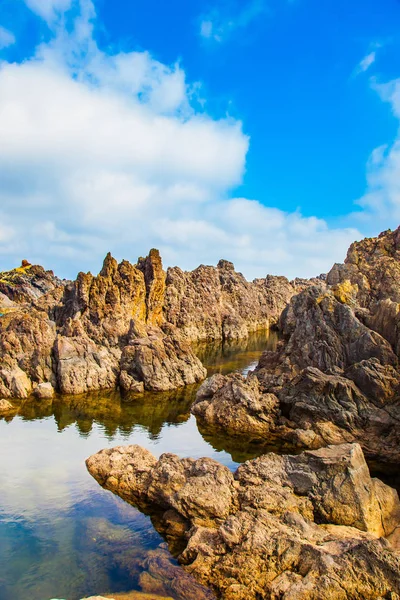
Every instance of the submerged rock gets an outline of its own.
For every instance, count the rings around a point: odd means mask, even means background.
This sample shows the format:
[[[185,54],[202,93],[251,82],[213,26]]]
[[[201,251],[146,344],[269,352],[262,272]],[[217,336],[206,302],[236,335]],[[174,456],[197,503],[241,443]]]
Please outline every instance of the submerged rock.
[[[360,445],[345,444],[303,453],[297,456],[280,456],[271,453],[242,464],[235,473],[211,459],[181,459],[171,454],[163,454],[158,461],[149,451],[137,446],[119,447],[101,451],[87,460],[87,469],[100,484],[145,511],[159,515],[152,521],[173,548],[179,548],[178,561],[201,583],[209,586],[227,600],[295,599],[312,600],[363,598],[375,599],[396,598],[400,592],[400,557],[383,537],[392,534],[400,523],[400,505],[397,493],[377,479],[371,478]]]

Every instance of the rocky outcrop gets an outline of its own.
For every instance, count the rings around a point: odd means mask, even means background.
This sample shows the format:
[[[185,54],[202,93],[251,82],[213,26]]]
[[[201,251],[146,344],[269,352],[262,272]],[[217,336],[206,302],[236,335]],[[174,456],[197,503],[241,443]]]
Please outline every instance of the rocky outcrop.
[[[149,336],[133,339],[131,343],[124,347],[121,359],[120,386],[127,391],[138,391],[137,383],[141,384],[143,389],[154,391],[165,391],[196,383],[205,379],[207,372],[199,360],[195,357],[189,344],[181,340],[179,334],[174,328],[165,326],[160,336],[159,331],[150,331]]]
[[[378,480],[371,478],[360,447],[356,444],[346,444],[303,453],[297,456],[280,456],[271,453],[241,465],[235,473],[211,459],[179,459],[176,455],[164,454],[158,460],[146,450],[136,446],[120,447],[101,451],[87,460],[88,470],[101,485],[154,516],[153,523],[164,536],[186,570],[227,600],[295,599],[312,600],[363,598],[375,599],[396,598],[400,593],[400,558],[385,539],[396,529],[400,519],[400,506],[397,493]]]
[[[158,251],[152,250],[146,259],[140,259],[136,267],[124,260],[120,264],[108,254],[98,276],[80,273],[74,282],[61,282],[40,267],[28,265],[2,275],[2,292],[7,301],[0,318],[0,395],[6,398],[25,398],[32,394],[40,398],[51,397],[55,390],[64,394],[80,394],[88,391],[120,387],[127,391],[141,392],[145,389],[168,390],[201,380],[207,375],[205,370],[188,345],[182,341],[178,331],[170,326],[167,331],[163,315],[165,292],[165,276]]]
[[[23,259],[21,266],[13,270],[0,273],[0,313],[3,306],[8,304],[7,299],[3,305],[2,298],[8,298],[8,300],[19,303],[35,302],[41,297],[52,292],[58,288],[62,287],[66,283],[55,277],[53,271],[45,271],[40,265],[32,265]]]
[[[188,341],[208,341],[221,339],[228,340],[245,338],[251,332],[268,327],[277,322],[280,314],[290,299],[301,287],[291,283],[284,277],[268,276],[264,279],[257,279],[249,283],[242,274],[235,271],[233,264],[225,260],[221,260],[216,267],[202,265],[191,272],[184,272],[178,267],[168,269],[165,305],[164,313],[167,321],[177,326]]]
[[[310,285],[290,300],[278,323],[284,338],[275,352],[268,351],[263,354],[254,373],[243,379],[232,376],[207,382],[201,388],[192,411],[206,430],[218,428],[226,434],[234,434],[250,439],[257,438],[266,445],[279,441],[284,446],[311,448],[358,440],[369,458],[395,463],[400,460],[400,378],[397,331],[391,316],[397,318],[397,277],[400,256],[397,249],[399,231],[382,234],[377,240],[366,240],[352,246],[344,267],[336,265],[327,278],[329,285]],[[230,416],[229,405],[233,407]]]
[[[193,341],[245,338],[252,331],[267,327],[276,321],[290,297],[306,283],[291,284],[284,277],[270,277],[250,283],[226,261],[220,261],[217,267],[202,266],[188,274],[177,268],[164,272],[159,252],[153,249],[148,257],[139,259],[136,265],[123,260],[120,264],[108,253],[99,274],[80,273],[74,282],[62,282],[40,267],[25,263],[22,267],[0,275],[0,394],[6,398],[50,395],[52,389],[63,394],[79,394],[95,390],[119,387],[125,392],[140,393],[145,390],[164,391],[201,381],[207,375],[205,370],[189,345]]]
[[[255,371],[245,378],[235,375],[213,377],[200,388],[192,411],[207,430],[216,428],[226,433],[244,437],[248,440],[256,438],[268,445],[277,441],[286,446],[316,448],[330,444],[359,440],[368,457],[389,462],[397,463],[400,457],[400,408],[398,359],[389,342],[380,335],[363,324],[357,317],[357,308],[345,303],[339,288],[327,290],[316,287],[311,287],[292,299],[288,308],[282,315],[280,325],[288,341],[281,344],[277,351],[264,353]]]
[[[390,342],[398,356],[400,357],[400,313],[399,309],[400,297],[400,227],[393,231],[389,230],[382,233],[376,238],[367,238],[351,245],[344,264],[335,264],[327,277],[327,281],[331,285],[348,281],[357,286],[357,304],[367,311],[364,316],[367,326],[379,333]]]
[[[262,392],[258,379],[252,376],[246,378],[237,372],[226,376],[217,373],[203,383],[197,393],[195,402],[192,407],[192,413],[201,421],[207,423],[208,429],[223,430],[229,435],[238,435],[245,436],[247,440],[270,437],[276,428],[276,423],[279,416],[279,399],[273,394]]]

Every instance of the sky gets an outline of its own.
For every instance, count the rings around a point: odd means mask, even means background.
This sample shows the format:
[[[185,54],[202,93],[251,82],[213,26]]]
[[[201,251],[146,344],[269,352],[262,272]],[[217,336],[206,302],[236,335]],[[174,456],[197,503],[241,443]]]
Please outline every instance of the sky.
[[[199,264],[216,264],[220,258],[230,259],[247,278],[262,277],[268,273],[307,277],[328,271],[334,262],[343,262],[349,243],[400,224],[400,0],[231,0],[168,0],[0,0],[0,271],[16,267],[24,257],[70,279],[81,270],[97,273],[107,252],[132,262],[154,247],[159,248],[165,265],[193,269]]]

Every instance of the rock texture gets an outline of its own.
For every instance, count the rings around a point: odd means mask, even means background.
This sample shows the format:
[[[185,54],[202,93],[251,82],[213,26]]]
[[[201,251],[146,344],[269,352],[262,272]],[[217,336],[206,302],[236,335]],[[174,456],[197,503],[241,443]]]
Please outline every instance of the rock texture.
[[[51,397],[52,390],[65,394],[79,394],[94,390],[119,388],[130,393],[140,393],[146,390],[163,391],[198,382],[206,377],[206,372],[189,345],[193,341],[247,338],[249,332],[268,327],[277,321],[281,312],[294,293],[308,285],[305,281],[290,282],[282,277],[269,277],[249,283],[228,261],[220,261],[217,267],[201,266],[188,274],[175,267],[165,273],[158,250],[152,249],[148,257],[139,259],[136,265],[123,260],[120,264],[108,253],[99,276],[80,272],[75,282],[61,281],[51,272],[23,261],[22,267],[0,274],[0,395],[7,398]]]
[[[55,390],[63,394],[79,394],[94,390],[120,387],[127,392],[142,392],[146,390],[168,390],[201,381],[206,375],[206,371],[176,327],[167,323],[164,316],[166,278],[158,251],[152,250],[147,258],[141,258],[135,266],[124,260],[120,264],[108,254],[98,276],[80,273],[74,282],[61,282],[50,272],[46,272],[40,267],[26,265],[12,272],[1,274],[1,290],[4,308],[0,306],[0,395],[5,398],[25,398],[33,394],[38,398],[50,398]]]
[[[327,277],[328,285],[310,285],[292,298],[280,317],[279,326],[284,338],[276,352],[264,352],[255,371],[245,379],[233,375],[208,381],[200,388],[193,411],[204,425],[237,435],[260,438],[267,444],[277,440],[289,446],[311,448],[344,442],[359,441],[368,457],[394,463],[400,461],[400,380],[397,317],[400,294],[400,267],[400,229],[351,245],[345,265],[335,265]]]
[[[284,277],[277,277],[269,275],[264,279],[257,279],[252,282],[246,281],[242,274],[235,271],[233,263],[222,259],[215,267],[201,265],[192,272],[184,272],[178,267],[167,269],[165,315],[167,320],[178,327],[188,341],[208,341],[221,339],[228,340],[244,338],[251,332],[268,327],[277,322],[282,311],[292,296],[309,283],[304,281],[290,282]]]
[[[186,570],[195,576],[200,583],[210,586],[226,600],[259,600],[263,599],[300,600],[337,600],[398,598],[400,593],[400,558],[383,536],[389,536],[400,522],[400,506],[397,493],[377,479],[371,479],[361,448],[356,444],[345,444],[303,453],[297,456],[280,456],[271,453],[241,465],[235,473],[211,459],[179,459],[176,455],[164,454],[158,460],[148,451],[137,446],[119,447],[102,451],[87,460],[88,470],[100,484],[153,516],[153,523],[164,536]]]

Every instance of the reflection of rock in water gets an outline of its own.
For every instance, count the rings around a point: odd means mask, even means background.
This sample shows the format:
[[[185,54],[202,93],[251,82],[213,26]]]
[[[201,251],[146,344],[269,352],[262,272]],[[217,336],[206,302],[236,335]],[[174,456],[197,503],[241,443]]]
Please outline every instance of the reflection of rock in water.
[[[54,415],[57,424],[60,431],[75,423],[82,435],[87,435],[91,430],[94,423],[103,425],[107,437],[111,438],[118,432],[127,435],[131,434],[136,425],[143,427],[155,438],[159,435],[164,424],[176,424],[186,422],[190,415],[190,407],[194,398],[197,386],[188,386],[172,392],[148,393],[138,396],[126,396],[122,398],[120,392],[99,392],[77,396],[65,396],[53,400],[39,401],[25,401],[18,410],[19,414],[25,419],[31,420]]]
[[[208,375],[219,372],[226,373],[237,370],[241,371],[247,368],[250,362],[252,364],[257,362],[262,351],[269,350],[275,351],[279,338],[277,331],[266,330],[262,330],[252,334],[246,340],[227,340],[223,342],[217,342],[204,344],[198,344],[194,346],[195,353],[200,359],[203,364],[207,367]]]
[[[110,440],[117,432],[127,435],[131,434],[135,426],[139,425],[147,430],[152,438],[157,439],[164,424],[176,424],[186,422],[199,385],[196,384],[167,392],[147,392],[143,394],[121,393],[117,391],[100,391],[79,395],[57,397],[53,399],[39,400],[28,399],[12,407],[6,417],[11,418],[18,413],[25,419],[30,420],[54,416],[60,431],[75,423],[82,437],[89,434],[94,423],[101,424]],[[258,358],[262,350],[275,347],[278,339],[275,332],[262,331],[251,335],[247,340],[202,345],[197,347],[197,353],[213,372],[249,369]]]
[[[274,452],[281,454],[284,452],[297,453],[301,450],[294,448],[292,444],[288,444],[272,435],[268,437],[264,438],[248,436],[236,436],[228,434],[224,434],[221,430],[213,427],[200,421],[197,421],[197,427],[204,440],[209,444],[218,452],[225,452],[231,455],[233,462],[240,463],[255,458],[268,452]]]

